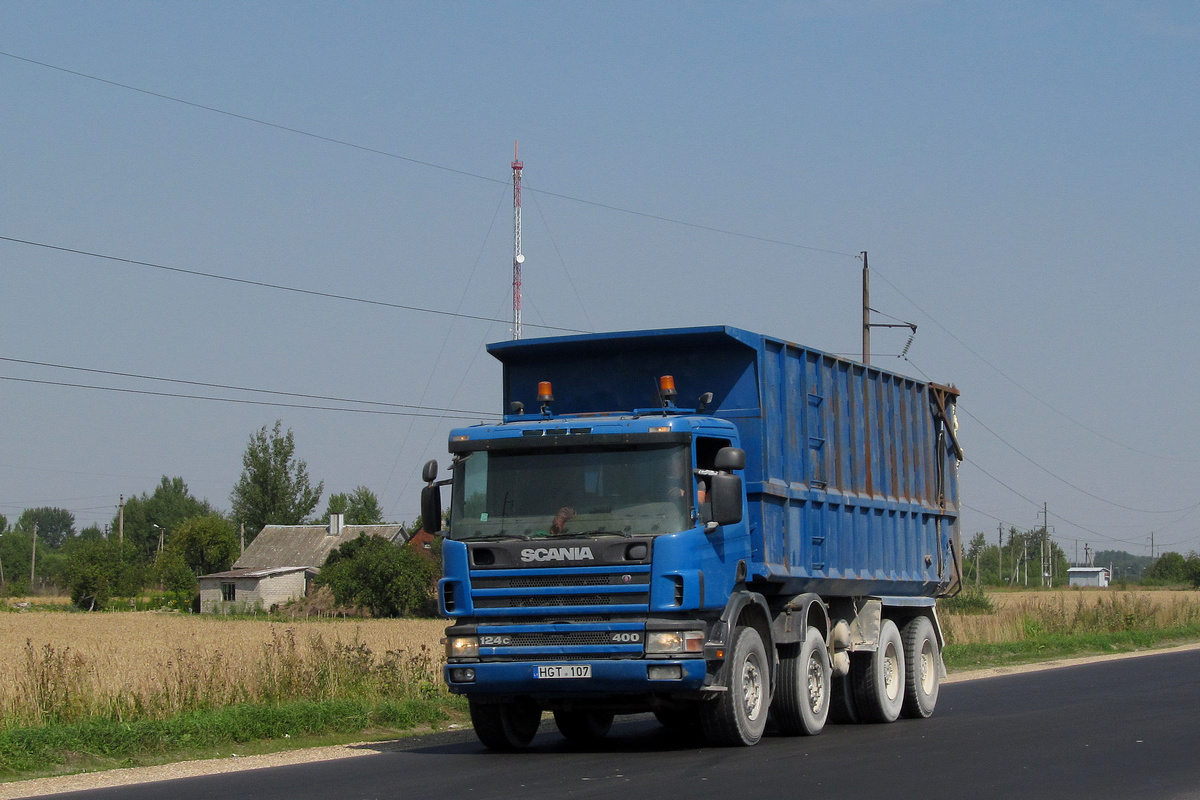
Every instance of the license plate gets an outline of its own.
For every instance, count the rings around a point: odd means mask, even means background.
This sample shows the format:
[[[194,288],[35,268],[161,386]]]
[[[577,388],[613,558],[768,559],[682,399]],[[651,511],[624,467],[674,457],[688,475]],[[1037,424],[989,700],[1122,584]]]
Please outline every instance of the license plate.
[[[537,667],[536,677],[540,679],[585,678],[591,678],[591,664],[571,664],[569,665],[543,665]]]

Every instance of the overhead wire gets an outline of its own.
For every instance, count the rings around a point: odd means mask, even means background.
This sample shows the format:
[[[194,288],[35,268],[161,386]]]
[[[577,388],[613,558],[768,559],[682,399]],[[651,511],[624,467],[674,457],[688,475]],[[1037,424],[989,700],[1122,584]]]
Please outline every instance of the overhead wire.
[[[317,297],[451,317],[489,322],[504,322],[505,320],[477,315],[460,313],[339,294],[229,276],[105,254],[8,236],[0,235],[0,241],[4,241],[122,263],[193,276]],[[530,324],[530,327],[569,333],[586,333],[582,330],[563,327]]]
[[[413,417],[428,417],[446,419],[478,419],[482,417],[499,417],[498,413],[482,415],[451,410],[424,412],[312,405],[277,401],[264,401],[239,398],[227,398],[106,386],[5,376],[0,376],[0,380],[28,384],[45,385],[149,396],[174,398],[249,405],[379,415]]]
[[[298,398],[427,411],[450,412],[470,416],[491,416],[485,412],[457,409],[453,409],[371,400],[367,400],[249,387],[230,384],[214,383],[147,375],[143,374],[59,364],[54,363],[0,356],[0,362],[43,367],[96,374],[208,388],[222,389],[283,396]]]

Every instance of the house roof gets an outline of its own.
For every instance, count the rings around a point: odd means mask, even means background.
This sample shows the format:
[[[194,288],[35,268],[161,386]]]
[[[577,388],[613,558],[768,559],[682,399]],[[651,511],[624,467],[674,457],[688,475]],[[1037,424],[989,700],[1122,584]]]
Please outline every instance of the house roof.
[[[233,569],[223,572],[207,574],[199,577],[200,579],[211,578],[221,579],[244,578],[261,578],[301,571],[310,572],[314,574],[318,572],[317,568],[302,566],[290,566],[265,569]]]
[[[322,525],[302,525],[296,526],[268,525],[263,528],[233,565],[234,570],[264,570],[285,567],[322,567],[329,553],[340,545],[355,539],[361,534],[381,537],[394,541],[403,537],[403,528],[397,524],[387,525],[343,525],[339,535],[331,535],[329,526]]]

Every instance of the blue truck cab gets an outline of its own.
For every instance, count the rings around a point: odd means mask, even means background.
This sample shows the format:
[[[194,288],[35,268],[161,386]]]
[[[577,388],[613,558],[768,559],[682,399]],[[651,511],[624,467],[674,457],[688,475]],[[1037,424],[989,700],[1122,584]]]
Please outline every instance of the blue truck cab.
[[[527,747],[547,710],[567,739],[586,741],[606,735],[616,714],[651,712],[666,726],[702,731],[714,744],[751,745],[761,737],[769,715],[781,733],[818,734],[831,713],[848,721],[882,721],[932,714],[942,668],[935,598],[954,590],[958,581],[955,391],[733,327],[706,327],[583,335],[503,342],[488,347],[504,368],[503,421],[452,430],[450,479],[438,482],[436,463],[426,464],[422,513],[429,529],[441,520],[441,486],[450,485],[450,509],[439,592],[441,611],[448,619],[445,679],[451,691],[467,695],[477,736],[492,749]]]

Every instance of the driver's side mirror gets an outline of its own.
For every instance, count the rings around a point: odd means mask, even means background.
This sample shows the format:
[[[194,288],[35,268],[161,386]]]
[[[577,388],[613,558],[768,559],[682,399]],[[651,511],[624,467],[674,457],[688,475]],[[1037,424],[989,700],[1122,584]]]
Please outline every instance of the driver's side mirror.
[[[429,460],[423,467],[422,476],[427,484],[422,490],[421,499],[421,513],[424,530],[429,533],[436,533],[442,531],[442,514],[441,491],[440,486],[435,483],[438,471],[438,465],[436,460]]]
[[[741,448],[724,447],[717,452],[714,462],[717,472],[711,479],[712,521],[718,525],[736,524],[742,520],[743,498],[743,483],[740,477],[732,474],[733,470],[745,469],[746,453]]]

